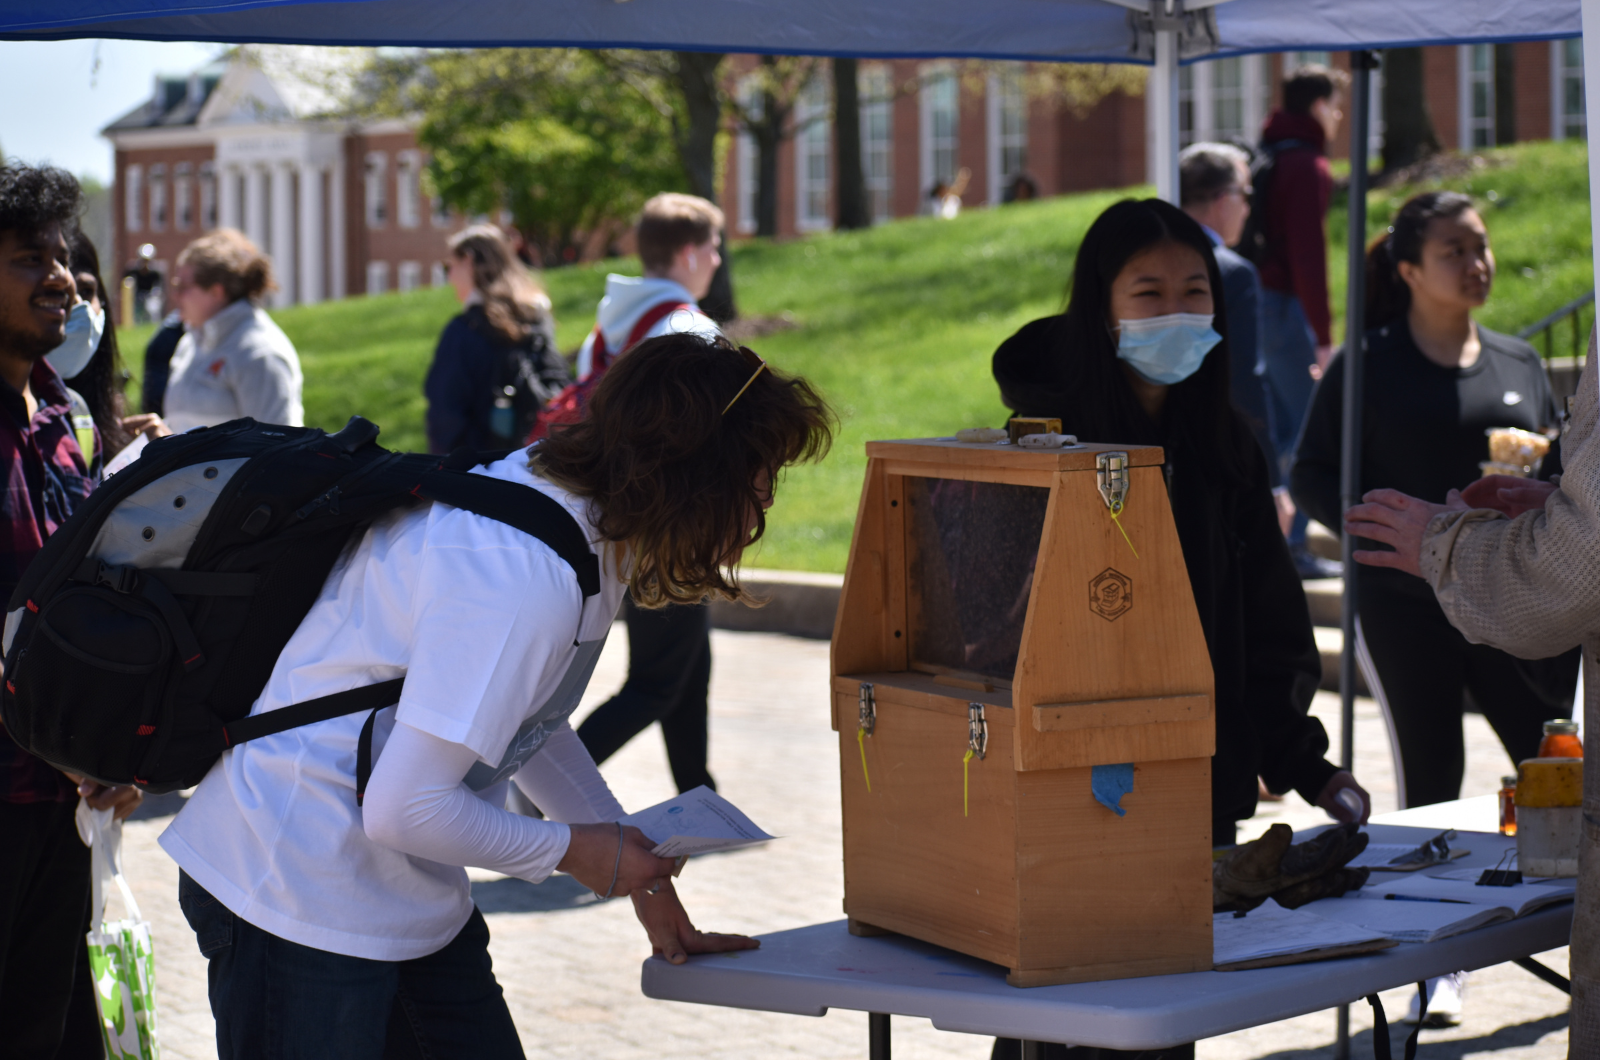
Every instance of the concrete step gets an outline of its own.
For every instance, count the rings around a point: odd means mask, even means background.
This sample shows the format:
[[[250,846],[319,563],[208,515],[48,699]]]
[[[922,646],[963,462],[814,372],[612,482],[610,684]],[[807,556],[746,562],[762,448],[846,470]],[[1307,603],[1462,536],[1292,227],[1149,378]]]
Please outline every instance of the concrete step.
[[[1315,520],[1308,522],[1307,533],[1307,547],[1314,554],[1326,559],[1337,562],[1341,560],[1341,543],[1339,535]]]
[[[1343,584],[1340,578],[1303,580],[1302,585],[1305,591],[1313,626],[1338,628],[1341,624]]]
[[[1339,692],[1340,659],[1343,643],[1341,630],[1318,625],[1313,629],[1322,666],[1321,689],[1332,692]],[[1356,694],[1365,696],[1370,694],[1358,668],[1356,672]]]

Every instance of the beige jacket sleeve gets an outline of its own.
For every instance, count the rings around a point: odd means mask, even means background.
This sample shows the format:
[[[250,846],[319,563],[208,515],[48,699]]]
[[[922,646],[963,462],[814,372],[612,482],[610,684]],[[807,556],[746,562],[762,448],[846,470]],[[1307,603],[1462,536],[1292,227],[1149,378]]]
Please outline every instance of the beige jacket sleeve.
[[[1587,362],[1578,385],[1572,423],[1562,443],[1564,469],[1558,491],[1551,495],[1542,511],[1527,512],[1512,520],[1488,510],[1443,513],[1431,522],[1422,542],[1420,566],[1451,623],[1472,642],[1487,644],[1524,658],[1550,658],[1600,634],[1600,438],[1595,429],[1600,385],[1592,336]]]

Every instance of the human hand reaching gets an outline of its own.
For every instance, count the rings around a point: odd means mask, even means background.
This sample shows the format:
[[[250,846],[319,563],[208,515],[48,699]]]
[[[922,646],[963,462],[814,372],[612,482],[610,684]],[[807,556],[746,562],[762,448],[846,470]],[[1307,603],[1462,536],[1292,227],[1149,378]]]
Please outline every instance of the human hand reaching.
[[[1342,770],[1332,776],[1319,794],[1316,804],[1340,823],[1366,824],[1371,814],[1371,796],[1359,784],[1350,772]],[[1350,792],[1353,797],[1348,802],[1340,796],[1345,792]],[[1358,814],[1354,810],[1350,802],[1358,802],[1361,808]]]
[[[1529,510],[1542,510],[1547,500],[1560,488],[1549,482],[1504,475],[1493,475],[1478,479],[1459,492],[1466,507],[1492,509],[1514,518]]]
[[[1449,510],[1466,510],[1468,506],[1456,491],[1451,491],[1446,504],[1433,504],[1391,489],[1381,489],[1365,493],[1362,504],[1352,507],[1346,514],[1346,529],[1352,534],[1389,545],[1393,551],[1357,550],[1353,553],[1354,560],[1365,565],[1398,569],[1419,577],[1421,543],[1427,526],[1436,515]]]

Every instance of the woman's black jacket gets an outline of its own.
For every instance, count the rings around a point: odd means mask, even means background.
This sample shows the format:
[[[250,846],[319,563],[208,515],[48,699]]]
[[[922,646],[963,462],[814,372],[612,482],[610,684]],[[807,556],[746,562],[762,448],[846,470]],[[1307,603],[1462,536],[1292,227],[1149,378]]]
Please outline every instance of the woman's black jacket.
[[[1321,723],[1306,713],[1320,680],[1321,667],[1305,595],[1278,524],[1265,458],[1255,443],[1248,444],[1247,475],[1243,481],[1224,471],[1211,443],[1156,424],[1141,414],[1123,437],[1082,440],[1163,446],[1169,499],[1215,675],[1216,752],[1212,765],[1212,809],[1215,843],[1232,842],[1234,823],[1254,815],[1261,777],[1272,792],[1296,791],[1313,803],[1337,768],[1324,759],[1329,741]],[[1030,322],[999,347],[992,366],[1005,403],[1018,415],[1060,417],[1066,433],[1074,433],[1073,413],[1088,396],[1074,391],[1058,370],[1064,336],[1059,316]],[[1240,419],[1239,430],[1248,435],[1249,427]]]

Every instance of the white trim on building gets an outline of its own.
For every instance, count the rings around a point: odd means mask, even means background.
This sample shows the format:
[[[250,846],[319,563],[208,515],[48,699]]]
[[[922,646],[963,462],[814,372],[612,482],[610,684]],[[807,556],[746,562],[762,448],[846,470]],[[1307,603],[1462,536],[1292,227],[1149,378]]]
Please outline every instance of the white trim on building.
[[[986,87],[987,178],[988,202],[993,205],[1003,202],[1006,185],[1027,169],[1027,140],[1028,104],[1021,64],[1007,64],[1004,68],[988,75]]]
[[[919,186],[920,212],[930,212],[933,207],[931,191],[938,182],[953,182],[959,169],[960,88],[958,79],[953,69],[946,65],[936,65],[923,69],[919,91]]]
[[[741,130],[736,138],[737,200],[737,216],[736,231],[742,234],[754,234],[758,227],[756,214],[759,189],[759,152],[753,137]],[[741,109],[752,118],[759,118],[763,106],[758,77],[747,77],[740,84],[737,91]]]
[[[831,228],[830,193],[832,170],[832,154],[831,87],[827,72],[820,66],[797,97],[794,113],[796,132],[794,140],[796,230],[804,232]]]
[[[1550,41],[1551,98],[1550,138],[1556,140],[1571,138],[1587,138],[1582,42],[1581,38]]]
[[[859,67],[858,90],[861,107],[860,126],[862,142],[862,165],[871,216],[875,225],[893,217],[893,78],[889,68],[881,65]]]
[[[125,166],[123,175],[124,185],[124,227],[129,233],[143,231],[143,167],[137,163]]]
[[[1458,147],[1463,153],[1494,146],[1496,141],[1495,114],[1494,45],[1457,45],[1458,107]]]

